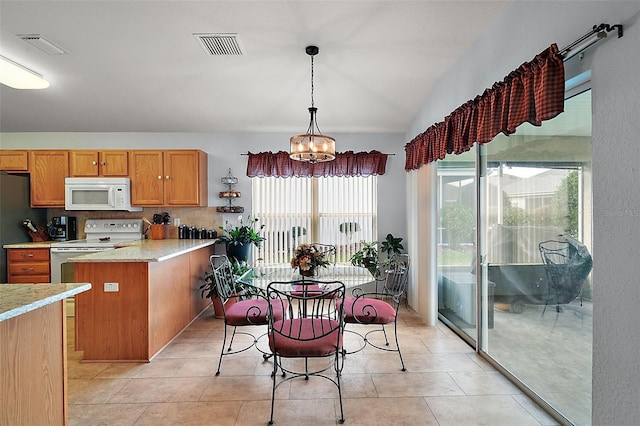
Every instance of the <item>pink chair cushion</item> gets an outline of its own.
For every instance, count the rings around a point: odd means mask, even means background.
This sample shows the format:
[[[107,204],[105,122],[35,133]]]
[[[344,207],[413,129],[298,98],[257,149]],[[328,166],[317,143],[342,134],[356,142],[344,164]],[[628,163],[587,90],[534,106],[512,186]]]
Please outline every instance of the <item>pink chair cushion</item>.
[[[338,341],[339,325],[338,321],[325,318],[297,318],[277,321],[273,324],[274,333],[269,333],[269,344],[272,351],[277,350],[277,354],[284,357],[319,357],[333,354],[340,348],[342,348],[342,334],[340,334]]]
[[[385,324],[394,323],[396,316],[396,310],[386,301],[374,298],[361,297],[361,298],[348,297],[344,299],[345,323],[380,324]]]
[[[269,309],[267,300],[261,299],[254,299],[238,301],[230,306],[225,313],[225,320],[228,325],[233,326],[258,325],[264,325],[268,323],[267,317]],[[280,320],[284,318],[284,307],[282,303],[272,302],[275,320]]]

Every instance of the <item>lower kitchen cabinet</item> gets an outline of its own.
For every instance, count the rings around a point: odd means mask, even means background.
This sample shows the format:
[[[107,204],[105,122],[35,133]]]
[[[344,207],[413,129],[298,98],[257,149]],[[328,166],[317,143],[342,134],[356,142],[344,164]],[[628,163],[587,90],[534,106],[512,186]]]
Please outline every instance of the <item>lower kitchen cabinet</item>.
[[[8,283],[49,283],[51,279],[50,276],[50,252],[48,248],[17,249],[7,249],[7,267]]]

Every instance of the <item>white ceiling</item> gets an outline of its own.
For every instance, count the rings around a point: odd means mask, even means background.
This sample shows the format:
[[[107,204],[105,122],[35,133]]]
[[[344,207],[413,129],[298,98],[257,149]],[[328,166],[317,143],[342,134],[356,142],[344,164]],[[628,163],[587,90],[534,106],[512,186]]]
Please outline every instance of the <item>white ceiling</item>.
[[[315,60],[315,98],[320,129],[325,134],[348,132],[404,132],[437,81],[503,13],[509,2],[467,1],[94,1],[1,1],[0,6],[0,54],[42,74],[52,85],[45,90],[17,90],[0,85],[0,132],[305,132],[310,104],[310,59],[305,52],[306,45],[315,44],[321,49]],[[197,42],[193,33],[237,33],[245,54],[241,56],[208,56]],[[68,55],[49,56],[22,40],[16,34],[40,34],[68,50]]]

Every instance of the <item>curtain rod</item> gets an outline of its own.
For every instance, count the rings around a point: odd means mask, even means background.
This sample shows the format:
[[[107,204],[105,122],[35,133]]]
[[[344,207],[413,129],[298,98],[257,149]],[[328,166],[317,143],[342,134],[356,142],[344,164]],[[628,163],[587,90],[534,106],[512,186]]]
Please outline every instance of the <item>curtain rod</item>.
[[[386,153],[385,155],[393,156],[397,155],[394,153]],[[248,156],[249,155],[248,151],[247,153],[241,153],[240,155],[244,156]]]
[[[607,33],[617,29],[618,38],[623,37],[623,28],[622,24],[609,25],[602,23],[599,25],[594,25],[591,31],[581,37],[560,51],[559,54],[563,59],[565,61],[580,53],[592,45],[607,37]]]

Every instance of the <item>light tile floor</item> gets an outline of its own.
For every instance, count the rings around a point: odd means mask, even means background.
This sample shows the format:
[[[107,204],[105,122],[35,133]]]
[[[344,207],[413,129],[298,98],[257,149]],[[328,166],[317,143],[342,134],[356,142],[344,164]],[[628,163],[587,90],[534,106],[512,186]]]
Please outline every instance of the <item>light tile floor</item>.
[[[213,318],[212,310],[208,309],[149,363],[81,363],[82,353],[73,351],[73,317],[68,320],[69,349],[68,353],[69,425],[266,425],[269,421],[271,393],[271,361],[265,361],[255,349],[223,359],[221,376],[215,376],[222,336],[222,320]],[[557,423],[486,362],[444,325],[428,328],[414,312],[402,307],[399,321],[399,336],[407,371],[403,373],[397,353],[387,353],[370,347],[346,357],[342,379],[345,419],[347,425],[552,425]],[[333,425],[339,422],[339,405],[336,388],[328,381],[313,377],[309,380],[295,379],[277,388],[275,418],[276,425]],[[345,346],[353,348],[358,344],[354,334],[346,333]]]

